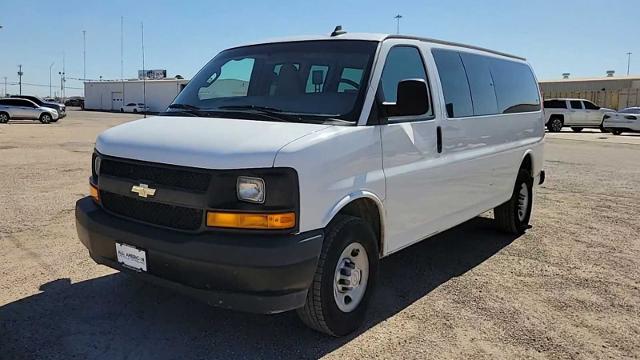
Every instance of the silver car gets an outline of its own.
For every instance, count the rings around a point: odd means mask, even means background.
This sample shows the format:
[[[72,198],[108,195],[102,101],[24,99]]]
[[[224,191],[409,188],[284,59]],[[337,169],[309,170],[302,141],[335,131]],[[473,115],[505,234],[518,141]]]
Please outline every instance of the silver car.
[[[6,123],[12,119],[22,119],[39,120],[42,124],[47,124],[58,119],[60,114],[54,109],[40,106],[30,100],[18,98],[5,98],[0,100],[0,123]]]

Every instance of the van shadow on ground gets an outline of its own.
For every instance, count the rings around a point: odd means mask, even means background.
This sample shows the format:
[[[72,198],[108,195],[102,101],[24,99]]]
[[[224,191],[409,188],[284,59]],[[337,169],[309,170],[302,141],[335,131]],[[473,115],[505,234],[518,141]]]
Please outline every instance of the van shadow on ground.
[[[516,237],[503,234],[495,230],[491,219],[478,217],[449,231],[415,245],[383,260],[380,269],[379,285],[368,315],[368,321],[358,334],[339,339],[324,336],[307,329],[298,321],[294,312],[269,316],[255,315],[215,309],[164,289],[140,282],[120,273],[73,284],[67,279],[60,279],[42,285],[40,293],[0,307],[0,358],[14,359],[19,358],[100,358],[111,359],[218,358],[225,359],[248,358],[317,358],[334,350],[373,326],[392,316],[452,278],[463,274],[481,263],[514,241]]]

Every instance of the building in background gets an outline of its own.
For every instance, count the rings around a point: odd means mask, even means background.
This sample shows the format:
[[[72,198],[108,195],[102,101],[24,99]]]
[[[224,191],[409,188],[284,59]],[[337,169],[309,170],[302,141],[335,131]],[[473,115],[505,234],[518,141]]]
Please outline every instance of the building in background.
[[[146,104],[151,112],[160,112],[165,111],[167,107],[188,82],[186,79],[164,79],[160,80],[148,80],[144,81],[140,80],[108,81],[88,81],[84,83],[85,96],[84,109],[89,110],[119,111],[123,106],[129,103],[143,103],[145,98],[143,89],[146,82]]]
[[[623,76],[619,77],[615,76],[613,72],[607,72],[607,76],[598,78],[570,78],[570,74],[564,74],[565,78],[558,80],[540,81],[541,90],[545,99],[554,98],[583,98],[591,101],[600,106],[619,110],[626,107],[635,106],[640,106],[640,76]]]

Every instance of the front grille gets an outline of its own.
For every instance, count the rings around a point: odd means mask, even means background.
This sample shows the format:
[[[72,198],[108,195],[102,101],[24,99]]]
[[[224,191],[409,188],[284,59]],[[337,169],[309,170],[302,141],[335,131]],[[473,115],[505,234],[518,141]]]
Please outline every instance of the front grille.
[[[100,198],[104,208],[116,214],[148,223],[182,230],[195,230],[199,229],[202,223],[203,215],[203,210],[140,200],[104,191],[100,191]]]
[[[148,181],[155,185],[162,185],[199,192],[206,192],[209,186],[211,179],[211,174],[203,172],[176,169],[168,167],[164,167],[142,164],[125,162],[109,159],[102,159],[100,167],[100,174],[129,179],[135,182],[142,181]]]

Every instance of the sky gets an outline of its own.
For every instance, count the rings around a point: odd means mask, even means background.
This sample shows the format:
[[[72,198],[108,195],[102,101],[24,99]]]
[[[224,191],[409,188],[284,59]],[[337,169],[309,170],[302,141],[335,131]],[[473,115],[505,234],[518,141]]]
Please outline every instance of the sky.
[[[330,33],[337,24],[349,32],[396,33],[395,14],[401,14],[400,33],[429,37],[471,44],[527,57],[539,79],[557,79],[566,71],[573,77],[604,76],[606,70],[615,70],[617,75],[625,75],[627,70],[627,52],[632,52],[630,73],[640,75],[640,0],[412,0],[374,1],[351,0],[295,1],[290,0],[180,1],[156,0],[64,1],[0,0],[0,93],[4,90],[4,76],[8,79],[8,93],[18,93],[18,63],[23,65],[23,94],[49,95],[49,68],[51,63],[53,91],[59,92],[63,58],[67,80],[67,96],[82,95],[82,82],[74,79],[83,78],[83,30],[86,30],[86,77],[90,79],[120,79],[120,24],[124,16],[124,78],[135,78],[142,67],[141,23],[144,23],[145,69],[167,69],[168,76],[181,75],[189,79],[209,60],[227,47],[276,37]]]

